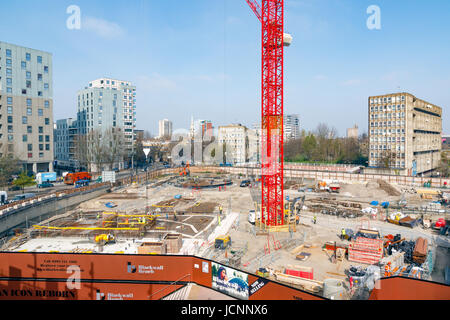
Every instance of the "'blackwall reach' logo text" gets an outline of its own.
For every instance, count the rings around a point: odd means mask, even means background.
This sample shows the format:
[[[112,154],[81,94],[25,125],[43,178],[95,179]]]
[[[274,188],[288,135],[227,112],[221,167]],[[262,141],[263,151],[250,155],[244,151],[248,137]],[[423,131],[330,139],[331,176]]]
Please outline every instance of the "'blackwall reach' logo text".
[[[127,265],[127,272],[130,273],[136,273],[136,268],[135,266],[130,263],[132,262],[128,262]]]

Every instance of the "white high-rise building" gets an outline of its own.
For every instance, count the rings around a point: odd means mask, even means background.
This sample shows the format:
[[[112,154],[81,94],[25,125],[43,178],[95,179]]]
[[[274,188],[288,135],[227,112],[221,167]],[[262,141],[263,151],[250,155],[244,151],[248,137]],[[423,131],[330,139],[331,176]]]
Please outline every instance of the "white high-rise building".
[[[284,140],[287,141],[293,139],[299,139],[300,137],[300,128],[299,115],[297,114],[292,114],[290,115],[285,115],[284,118]]]
[[[165,119],[159,121],[159,138],[168,138],[170,139],[172,135],[173,125],[171,121],[167,119]]]

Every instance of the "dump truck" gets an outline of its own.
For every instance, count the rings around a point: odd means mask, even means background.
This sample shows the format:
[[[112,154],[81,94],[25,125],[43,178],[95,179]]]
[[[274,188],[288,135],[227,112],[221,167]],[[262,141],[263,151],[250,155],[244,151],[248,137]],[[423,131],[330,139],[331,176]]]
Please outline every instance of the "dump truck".
[[[64,183],[68,185],[72,185],[76,184],[77,181],[82,181],[82,180],[86,181],[90,181],[92,178],[91,174],[87,172],[80,172],[76,173],[70,173],[64,176]]]
[[[224,250],[232,245],[231,238],[229,235],[222,235],[224,236],[220,236],[215,239],[215,248],[218,249]]]

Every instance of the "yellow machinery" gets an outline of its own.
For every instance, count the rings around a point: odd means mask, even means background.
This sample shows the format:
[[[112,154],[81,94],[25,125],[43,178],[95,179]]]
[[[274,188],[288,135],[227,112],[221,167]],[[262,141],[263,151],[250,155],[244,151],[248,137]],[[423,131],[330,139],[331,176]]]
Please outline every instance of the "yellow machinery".
[[[217,249],[221,249],[223,250],[231,246],[231,237],[228,235],[222,235],[224,236],[220,236],[215,239],[215,248]]]
[[[95,237],[95,242],[98,244],[104,245],[112,243],[115,243],[115,237],[111,234],[102,234]]]

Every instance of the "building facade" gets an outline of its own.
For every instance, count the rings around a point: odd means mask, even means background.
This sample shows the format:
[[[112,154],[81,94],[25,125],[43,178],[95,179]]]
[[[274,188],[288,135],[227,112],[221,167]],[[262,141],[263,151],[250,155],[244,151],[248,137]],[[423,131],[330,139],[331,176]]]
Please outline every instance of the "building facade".
[[[226,145],[226,157],[227,161],[235,165],[239,165],[247,163],[248,149],[248,140],[247,133],[248,129],[244,126],[240,124],[234,124],[230,125],[224,126],[219,126],[218,133],[218,140],[219,144]]]
[[[70,171],[76,171],[79,166],[77,159],[76,150],[76,146],[78,133],[78,129],[77,120],[70,118],[57,120],[55,126],[54,131],[55,169],[58,169]]]
[[[348,128],[347,131],[347,138],[358,139],[359,133],[359,129],[357,125],[356,125],[352,128]]]
[[[53,171],[54,154],[53,149],[53,105],[52,54],[42,51],[23,47],[3,42],[0,43],[0,155],[12,155],[19,160],[25,171],[37,173]]]
[[[159,133],[158,137],[161,138],[165,138],[170,139],[172,136],[173,129],[173,125],[171,121],[167,119],[165,119],[159,121]]]
[[[284,126],[284,141],[286,141],[294,139],[299,139],[300,137],[300,126],[299,115],[297,114],[292,114],[290,115],[284,115],[284,120],[283,118]]]
[[[121,154],[112,166],[120,170],[128,166],[124,161],[125,157],[132,158],[134,151],[136,138],[135,134],[136,124],[136,88],[130,81],[124,81],[108,78],[102,78],[89,82],[88,86],[78,92],[77,97],[77,122],[78,134],[81,136],[87,136],[91,133],[105,137],[105,134],[110,136],[116,145],[118,140],[123,138],[123,147],[121,147]],[[92,161],[89,165],[93,171],[102,170],[98,165],[93,166]]]
[[[368,121],[369,129],[369,168],[392,174],[410,175],[412,176],[429,174],[439,166],[440,159],[442,123],[442,108],[420,99],[408,93],[397,93],[370,97],[368,101],[369,117]]]

